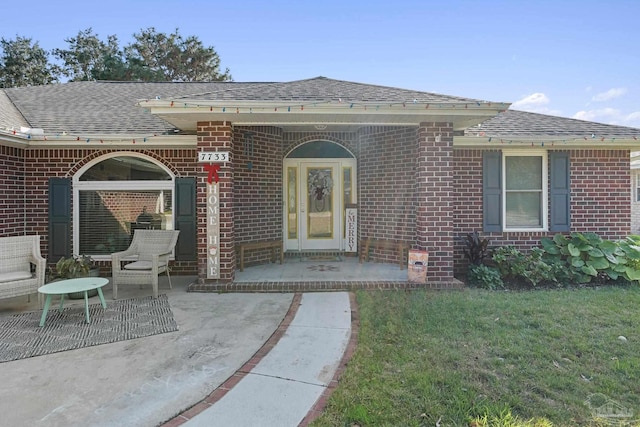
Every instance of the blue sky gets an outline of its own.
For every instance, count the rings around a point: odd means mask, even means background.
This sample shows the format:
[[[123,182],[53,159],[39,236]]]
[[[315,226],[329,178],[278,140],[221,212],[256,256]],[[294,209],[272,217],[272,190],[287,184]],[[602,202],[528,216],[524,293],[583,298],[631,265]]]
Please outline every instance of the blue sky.
[[[182,36],[197,36],[205,46],[213,46],[220,56],[223,68],[229,68],[235,81],[291,81],[319,76],[494,101],[513,102],[512,108],[606,123],[640,127],[640,0],[533,0],[529,1],[455,0],[379,0],[267,1],[249,0],[217,1],[113,0],[106,2],[69,1],[61,2],[34,0],[27,4],[13,1],[3,5],[2,38],[30,37],[45,49],[66,48],[64,40],[89,27],[103,40],[112,34],[117,36],[121,47],[131,42],[133,33],[152,26],[161,32],[170,33],[177,28]]]

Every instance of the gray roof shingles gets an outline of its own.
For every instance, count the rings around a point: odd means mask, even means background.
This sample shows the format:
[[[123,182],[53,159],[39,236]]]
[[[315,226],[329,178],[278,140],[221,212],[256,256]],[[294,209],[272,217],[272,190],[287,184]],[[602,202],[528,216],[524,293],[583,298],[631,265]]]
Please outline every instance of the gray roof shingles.
[[[168,99],[243,101],[300,102],[318,103],[331,102],[369,102],[400,103],[407,102],[474,103],[483,101],[466,98],[454,97],[423,92],[335,80],[319,77],[311,79],[281,83],[213,82],[189,82],[185,83],[171,82],[152,83],[146,82],[108,82],[102,81],[74,82],[41,86],[3,89],[7,95],[33,128],[42,128],[49,134],[66,132],[70,134],[123,134],[164,133],[172,130],[173,126],[136,105],[138,101],[157,98]]]
[[[422,103],[468,103],[485,102],[480,100],[450,96],[404,89],[330,79],[323,77],[318,77],[310,79],[288,82],[259,83],[222,86],[215,91],[198,95],[193,94],[187,97],[194,100],[228,100],[251,101],[296,102],[317,102],[374,103],[408,103],[416,101]]]
[[[5,127],[12,129],[19,130],[20,127],[28,127],[28,123],[25,119],[15,107],[9,98],[4,92],[0,90],[0,127]]]
[[[157,98],[166,99],[202,101],[258,101],[320,103],[326,102],[365,103],[399,103],[416,101],[422,103],[476,103],[485,101],[424,92],[316,77],[311,79],[288,82],[190,82],[186,83],[168,82],[74,82],[31,87],[0,89],[0,128],[26,126],[43,129],[48,134],[62,133],[77,134],[160,134],[172,131],[173,126],[136,105],[138,101]],[[640,134],[640,129],[617,126],[512,110],[508,110],[495,117],[467,130],[466,135],[474,136],[482,132],[488,136],[506,137],[539,136],[579,136],[592,134],[609,137],[634,137]]]
[[[528,112],[513,110],[507,110],[484,122],[480,125],[469,128],[465,131],[465,135],[474,136],[478,135],[508,138],[513,137],[556,137],[560,139],[564,137],[603,137],[607,138],[618,137],[640,137],[640,129],[629,127],[605,124]]]

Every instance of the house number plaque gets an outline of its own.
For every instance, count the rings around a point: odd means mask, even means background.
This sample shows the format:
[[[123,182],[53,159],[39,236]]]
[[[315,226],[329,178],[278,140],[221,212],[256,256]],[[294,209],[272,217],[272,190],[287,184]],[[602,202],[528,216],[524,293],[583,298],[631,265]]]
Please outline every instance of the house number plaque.
[[[198,152],[198,162],[206,162],[210,163],[212,162],[217,163],[228,162],[230,158],[229,152]]]

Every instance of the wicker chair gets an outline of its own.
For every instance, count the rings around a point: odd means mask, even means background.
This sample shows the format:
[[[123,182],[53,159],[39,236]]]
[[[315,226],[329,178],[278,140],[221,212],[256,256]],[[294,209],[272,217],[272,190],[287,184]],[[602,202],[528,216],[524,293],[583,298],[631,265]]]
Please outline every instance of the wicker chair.
[[[113,299],[117,299],[118,284],[151,284],[154,298],[158,297],[158,275],[165,272],[169,282],[169,287],[172,288],[168,265],[171,254],[177,242],[179,231],[169,230],[143,230],[139,229],[134,232],[132,241],[128,249],[124,251],[112,254],[112,273]]]
[[[29,235],[25,236],[4,237],[0,238],[0,298],[9,298],[19,296],[27,295],[30,302],[30,295],[38,292],[38,288],[44,285],[46,266],[46,259],[41,256],[40,243],[40,235]],[[38,294],[40,303],[42,301],[41,295]]]

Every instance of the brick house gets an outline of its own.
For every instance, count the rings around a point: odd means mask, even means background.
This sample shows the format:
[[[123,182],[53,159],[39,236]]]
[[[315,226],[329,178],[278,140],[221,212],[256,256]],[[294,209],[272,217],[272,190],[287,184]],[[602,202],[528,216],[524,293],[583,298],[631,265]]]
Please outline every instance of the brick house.
[[[43,252],[51,263],[68,254],[90,254],[108,267],[109,253],[126,247],[134,228],[176,228],[181,231],[173,268],[177,274],[197,274],[199,291],[234,282],[237,243],[268,240],[281,241],[286,252],[328,251],[357,253],[359,240],[369,238],[404,241],[413,249],[429,250],[428,282],[445,286],[456,282],[455,275],[466,271],[462,237],[476,229],[496,244],[513,244],[524,250],[538,244],[540,237],[568,231],[594,231],[607,238],[622,238],[631,232],[630,152],[637,144],[640,130],[510,110],[508,104],[320,78],[282,83],[200,82],[187,83],[80,82],[0,90],[1,235],[42,234]],[[246,263],[266,262],[271,253],[267,250],[248,253]],[[372,255],[380,261],[397,262],[396,252],[380,250]]]

